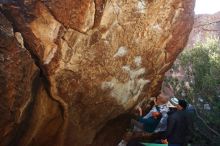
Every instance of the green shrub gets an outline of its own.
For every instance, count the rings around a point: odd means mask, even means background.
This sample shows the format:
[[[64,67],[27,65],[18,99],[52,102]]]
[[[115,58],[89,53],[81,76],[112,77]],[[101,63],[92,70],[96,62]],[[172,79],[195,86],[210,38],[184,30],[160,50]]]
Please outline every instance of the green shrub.
[[[182,98],[186,98],[196,109],[198,115],[205,121],[201,121],[200,117],[195,120],[195,131],[193,134],[193,141],[198,145],[203,146],[220,145],[219,138],[211,129],[212,129],[220,134],[220,50],[219,41],[216,39],[209,39],[206,43],[202,44],[202,43],[198,44],[193,48],[185,50],[178,58],[172,69],[172,72],[179,72],[181,67],[184,71],[184,78],[185,79],[181,80],[175,77],[167,77],[165,80],[165,84],[169,84],[173,87],[175,92],[175,96]],[[210,110],[204,108],[204,104],[210,105]]]

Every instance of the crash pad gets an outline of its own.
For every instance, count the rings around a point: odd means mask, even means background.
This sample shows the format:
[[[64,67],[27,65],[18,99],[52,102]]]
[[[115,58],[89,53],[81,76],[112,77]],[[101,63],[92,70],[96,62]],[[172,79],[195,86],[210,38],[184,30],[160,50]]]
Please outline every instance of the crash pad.
[[[168,144],[161,144],[149,143],[141,143],[144,144],[146,146],[168,146]],[[188,146],[191,146],[189,143]]]
[[[168,144],[161,144],[149,143],[141,143],[144,144],[146,146],[168,146]]]

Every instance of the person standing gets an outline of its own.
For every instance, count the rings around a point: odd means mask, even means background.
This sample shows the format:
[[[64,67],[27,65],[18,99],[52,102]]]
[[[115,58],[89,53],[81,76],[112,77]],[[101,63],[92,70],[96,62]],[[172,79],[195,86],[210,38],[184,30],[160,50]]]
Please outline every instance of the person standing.
[[[179,99],[177,107],[177,111],[175,112],[174,112],[168,116],[167,127],[167,134],[168,146],[187,146],[187,139],[189,134],[190,128],[190,126],[192,122],[190,119],[188,112],[186,110],[187,106],[187,102],[185,100]]]

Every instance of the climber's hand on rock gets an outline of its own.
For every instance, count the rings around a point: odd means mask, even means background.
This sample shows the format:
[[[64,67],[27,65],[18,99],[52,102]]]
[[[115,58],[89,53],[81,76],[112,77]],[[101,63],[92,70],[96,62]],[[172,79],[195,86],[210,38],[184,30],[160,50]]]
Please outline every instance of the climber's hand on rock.
[[[136,116],[142,116],[143,115],[142,108],[139,106],[137,106],[136,108],[135,106],[134,113]]]
[[[139,114],[139,116],[142,116],[143,115],[142,110],[143,109],[139,106],[138,105],[136,109],[138,110]]]

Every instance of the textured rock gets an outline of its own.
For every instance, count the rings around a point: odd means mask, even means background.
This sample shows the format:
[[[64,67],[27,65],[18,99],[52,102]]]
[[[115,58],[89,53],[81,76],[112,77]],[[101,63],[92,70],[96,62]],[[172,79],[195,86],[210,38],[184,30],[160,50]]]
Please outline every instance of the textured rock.
[[[202,14],[196,15],[194,19],[194,23],[193,28],[190,34],[188,43],[187,44],[186,48],[190,48],[194,46],[197,43],[199,43],[207,41],[208,38],[214,38],[219,39],[220,37],[220,12],[218,12],[216,13],[211,15],[207,14]]]
[[[164,74],[169,68],[177,56],[182,50],[185,45],[193,23],[193,15],[194,1],[190,0],[128,0],[87,0],[83,1],[73,0],[33,1],[20,1],[19,6],[5,6],[4,12],[13,23],[15,27],[22,35],[26,46],[34,58],[44,77],[48,84],[40,86],[34,104],[32,114],[26,131],[19,140],[18,145],[22,146],[35,145],[42,145],[77,146],[89,144],[98,145],[110,145],[114,139],[106,140],[106,136],[115,133],[110,127],[114,128],[123,123],[124,120],[117,121],[119,116],[126,113],[144,98],[157,94],[160,89]],[[43,130],[47,132],[48,138],[43,134]],[[53,123],[48,122],[53,116]],[[16,38],[21,38],[19,33]],[[33,123],[38,120],[37,124]]]
[[[12,28],[11,24],[0,12],[0,73],[0,116],[1,114],[0,121],[0,145],[7,145],[13,142],[12,140],[16,141],[16,137],[19,137],[22,131],[22,125],[26,122],[29,111],[27,110],[30,106],[33,99],[32,96],[32,87],[33,83],[38,71],[28,51],[19,44],[19,42],[24,43],[17,36],[18,40],[14,37],[15,35]],[[17,32],[16,35],[18,36],[21,34]],[[20,130],[19,132],[16,130]]]
[[[39,77],[39,70],[36,66],[28,51],[24,48],[24,44],[22,35],[18,32],[14,33],[11,25],[7,19],[0,13],[0,31],[1,35],[0,48],[0,54],[1,58],[0,63],[0,116],[1,114],[0,123],[0,146],[13,145],[28,145],[37,146],[45,144],[45,143],[53,145],[53,143],[48,143],[48,138],[52,139],[59,134],[59,129],[61,126],[63,121],[60,109],[59,104],[51,99],[48,95]],[[42,137],[45,133],[47,137]]]

